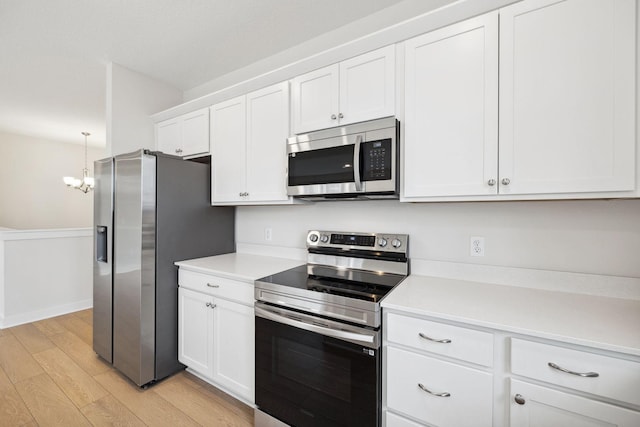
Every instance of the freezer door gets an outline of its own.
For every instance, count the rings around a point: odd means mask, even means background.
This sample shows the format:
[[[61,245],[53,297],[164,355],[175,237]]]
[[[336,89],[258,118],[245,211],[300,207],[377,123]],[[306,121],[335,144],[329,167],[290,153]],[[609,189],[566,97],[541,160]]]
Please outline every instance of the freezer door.
[[[154,354],[155,350],[155,254],[156,158],[141,151],[115,157],[115,177],[114,258],[115,262],[114,275],[113,308],[113,365],[139,386],[146,384],[155,378]]]
[[[93,349],[99,356],[112,363],[112,311],[113,261],[112,257],[113,229],[113,158],[94,161],[94,174],[95,178],[94,199],[94,247],[93,270]]]

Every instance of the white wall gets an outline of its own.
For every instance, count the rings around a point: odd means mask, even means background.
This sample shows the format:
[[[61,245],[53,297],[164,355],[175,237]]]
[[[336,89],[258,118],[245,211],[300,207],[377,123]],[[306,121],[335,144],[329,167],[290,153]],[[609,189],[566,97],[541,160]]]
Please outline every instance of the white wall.
[[[33,137],[4,133],[0,133],[0,226],[19,229],[34,229],[88,227],[92,225],[93,193],[84,194],[66,187],[62,180],[63,176],[81,177],[84,164],[84,145],[51,141]],[[94,160],[105,157],[105,150],[102,148],[88,147],[88,168],[92,176]],[[83,141],[82,136],[78,130],[78,140]]]
[[[149,77],[111,62],[107,67],[107,106],[106,110],[107,122],[107,154],[114,155],[130,152],[142,148],[155,149],[155,142],[154,127],[150,115],[164,109],[174,106],[182,101],[182,92],[166,83],[160,82]]]
[[[640,278],[640,200],[592,200],[588,201],[549,201],[404,204],[397,201],[325,202],[306,205],[265,207],[237,207],[236,239],[238,244],[268,245],[292,248],[304,248],[306,232],[310,229],[324,229],[340,231],[368,231],[410,234],[410,259],[561,271]],[[469,256],[469,236],[484,236],[486,256],[481,258]],[[265,242],[264,227],[272,227],[272,242]]]
[[[0,328],[8,327],[91,307],[92,303],[92,277],[93,235],[92,228],[27,231],[0,231]]]

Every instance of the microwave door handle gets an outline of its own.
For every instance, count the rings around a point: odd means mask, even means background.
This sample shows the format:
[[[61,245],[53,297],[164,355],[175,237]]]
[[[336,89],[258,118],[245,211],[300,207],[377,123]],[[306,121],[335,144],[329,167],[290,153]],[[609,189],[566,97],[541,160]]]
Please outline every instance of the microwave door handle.
[[[357,135],[355,143],[353,165],[354,175],[355,189],[358,193],[362,191],[362,185],[360,169],[360,155],[362,140],[362,135]]]

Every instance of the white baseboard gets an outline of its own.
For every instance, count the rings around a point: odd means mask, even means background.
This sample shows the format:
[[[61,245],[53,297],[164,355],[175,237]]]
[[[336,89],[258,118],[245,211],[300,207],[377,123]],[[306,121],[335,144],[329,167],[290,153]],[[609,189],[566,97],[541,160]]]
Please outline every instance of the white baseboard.
[[[79,301],[35,311],[28,312],[11,315],[0,318],[0,329],[11,327],[44,319],[90,308],[94,305],[92,299],[85,300]]]

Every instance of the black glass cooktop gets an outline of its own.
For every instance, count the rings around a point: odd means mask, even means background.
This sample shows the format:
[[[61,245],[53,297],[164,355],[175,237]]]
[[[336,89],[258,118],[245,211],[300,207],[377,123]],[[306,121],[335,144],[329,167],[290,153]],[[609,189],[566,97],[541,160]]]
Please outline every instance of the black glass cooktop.
[[[397,274],[385,273],[376,273],[354,270],[343,270],[328,268],[321,269],[323,274],[313,274],[314,269],[303,265],[259,279],[258,282],[264,282],[316,292],[327,293],[340,296],[374,302],[378,302],[383,297],[396,285],[400,283],[406,276]]]

